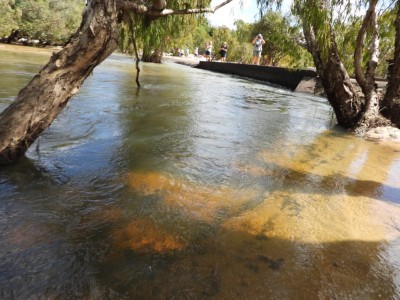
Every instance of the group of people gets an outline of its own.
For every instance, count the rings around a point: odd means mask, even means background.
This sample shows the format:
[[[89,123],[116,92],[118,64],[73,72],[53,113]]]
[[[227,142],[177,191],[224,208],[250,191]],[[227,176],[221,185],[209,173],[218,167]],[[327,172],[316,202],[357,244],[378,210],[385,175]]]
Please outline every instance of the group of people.
[[[212,41],[210,41],[206,43],[205,48],[205,55],[206,61],[210,61],[213,59],[212,56],[212,50],[213,46]],[[220,60],[221,62],[225,62],[226,60],[227,50],[228,52],[227,43],[225,42],[223,42],[220,48],[220,49],[219,53],[221,58]]]
[[[265,43],[265,41],[263,38],[262,34],[258,34],[252,41],[253,49],[252,60],[252,64],[259,65],[262,51],[262,47]],[[213,46],[212,41],[210,41],[206,43],[205,48],[205,55],[206,61],[211,61],[212,59],[212,50]],[[221,58],[220,61],[222,62],[226,62],[227,50],[228,52],[227,43],[223,42],[220,48],[220,49],[219,53]]]
[[[258,34],[251,42],[253,46],[252,60],[252,64],[259,65],[262,51],[262,46],[266,43],[262,35]],[[205,49],[204,56],[207,61],[211,61],[214,59],[212,54],[213,52],[213,41],[208,41],[205,45]],[[227,43],[223,41],[219,49],[220,62],[226,62],[226,59],[228,50]],[[184,56],[189,57],[189,48],[187,47],[182,48],[184,49],[178,48],[176,53],[174,48],[172,51],[173,55],[177,54],[179,56]],[[194,57],[197,57],[199,54],[199,49],[200,48],[196,47],[193,52]]]
[[[180,49],[182,48],[177,48],[176,53],[174,48],[172,48],[171,52],[172,50],[173,55],[176,55],[180,57],[185,56],[189,56],[189,48],[187,47],[183,47],[185,48]]]

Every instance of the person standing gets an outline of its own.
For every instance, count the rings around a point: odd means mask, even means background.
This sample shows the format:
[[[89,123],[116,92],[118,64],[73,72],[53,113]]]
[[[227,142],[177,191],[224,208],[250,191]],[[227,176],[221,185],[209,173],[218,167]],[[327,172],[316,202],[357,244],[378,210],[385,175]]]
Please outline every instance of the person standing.
[[[228,43],[224,42],[223,43],[221,46],[219,53],[221,57],[221,60],[219,61],[224,62],[226,61],[227,48],[227,44]]]
[[[206,43],[206,48],[205,55],[206,61],[211,61],[212,59],[212,41],[208,41],[210,42]]]
[[[265,41],[260,33],[253,39],[252,43],[254,47],[253,48],[253,58],[252,63],[256,65],[259,65],[262,51],[262,45],[265,44]]]

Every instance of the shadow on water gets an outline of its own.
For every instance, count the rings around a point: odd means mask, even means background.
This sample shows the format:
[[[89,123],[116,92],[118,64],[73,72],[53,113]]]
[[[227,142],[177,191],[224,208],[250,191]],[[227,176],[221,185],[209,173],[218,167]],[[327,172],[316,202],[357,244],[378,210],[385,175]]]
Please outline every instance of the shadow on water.
[[[381,144],[367,141],[357,140],[345,134],[341,135],[336,132],[326,131],[321,134],[311,143],[302,148],[298,148],[294,150],[289,147],[277,154],[269,151],[263,151],[259,156],[264,172],[251,171],[251,166],[237,166],[243,171],[255,176],[262,176],[271,178],[276,189],[289,190],[298,193],[322,193],[326,195],[346,195],[356,197],[366,197],[387,202],[391,202],[396,205],[400,204],[400,188],[398,178],[395,171],[399,166],[399,146],[395,144]]]
[[[36,161],[31,159],[27,157],[23,157],[18,163],[14,165],[2,166],[0,170],[0,183],[9,183],[14,186],[23,186],[27,187],[30,186],[32,178],[35,178],[35,181],[44,181],[48,184],[65,184],[70,180],[70,176],[64,174],[63,167],[56,164],[52,166],[46,166],[46,163],[42,161]]]
[[[338,195],[345,194],[356,197],[370,197],[378,200],[382,200],[396,204],[400,204],[400,188],[391,186],[384,183],[371,180],[362,180],[338,174],[327,176],[316,175],[311,173],[301,172],[296,170],[284,168],[277,165],[272,167],[274,171],[267,176],[272,176],[276,181],[280,177],[285,183],[284,190],[286,190],[288,185],[292,186],[292,191],[296,193],[305,193],[307,194],[314,191],[316,193],[321,193],[321,188],[327,194],[333,195],[336,194]]]
[[[336,242],[310,243],[266,235],[264,238],[241,231],[214,228],[194,220],[186,220],[190,226],[201,229],[195,234],[182,238],[178,248],[170,247],[176,237],[173,231],[164,231],[161,235],[156,220],[136,219],[137,229],[122,238],[131,245],[130,239],[142,242],[142,247],[133,249],[120,241],[117,232],[123,229],[120,224],[113,228],[113,218],[122,218],[120,213],[103,211],[107,223],[91,224],[91,230],[85,230],[76,235],[72,232],[67,232],[65,240],[55,237],[53,232],[64,228],[52,228],[48,234],[36,232],[38,240],[33,245],[26,240],[19,240],[16,231],[8,242],[18,246],[18,251],[8,255],[1,263],[0,294],[3,299],[24,299],[28,298],[67,299],[85,298],[104,299],[235,299],[315,299],[319,298],[390,299],[400,297],[395,279],[396,267],[381,254],[386,244],[382,241],[345,240]],[[104,226],[103,231],[102,237],[98,235],[98,228]],[[141,232],[142,241],[138,236]]]
[[[137,264],[137,254],[133,252],[113,253],[120,256],[120,262],[114,260],[111,264],[104,263],[103,268],[116,271],[100,275],[98,279],[112,290],[125,292],[125,298],[170,299],[212,298],[217,299],[291,299],[342,298],[365,299],[384,299],[400,297],[393,276],[395,270],[389,262],[385,263],[379,257],[381,242],[349,241],[315,244],[300,243],[276,238],[261,240],[256,237],[235,232],[219,232],[225,236],[219,243],[214,241],[212,245],[206,239],[193,249],[189,248],[182,253],[175,253],[171,255],[147,255],[145,261],[142,260],[143,254],[139,254],[141,263]],[[118,276],[118,280],[112,281],[113,276]],[[225,243],[229,243],[228,249]]]
[[[390,225],[397,236],[393,241],[369,228],[360,234],[366,223],[374,227],[370,207],[357,204],[347,217],[342,216],[350,202],[365,202],[365,199],[341,198],[336,200],[310,194],[305,207],[301,191],[272,191],[261,203],[251,206],[243,206],[253,195],[248,191],[242,193],[233,189],[203,187],[160,174],[145,174],[133,173],[127,180],[129,188],[124,192],[135,195],[130,202],[89,203],[80,201],[79,190],[70,191],[71,203],[64,202],[67,194],[53,198],[54,205],[32,209],[35,216],[25,222],[13,223],[2,239],[1,256],[0,294],[3,299],[22,298],[74,299],[79,298],[138,299],[234,299],[294,299],[348,298],[361,299],[390,299],[399,297],[398,282],[398,253],[400,230],[396,222]],[[307,174],[285,170],[290,174],[284,177],[288,184],[293,180],[304,182]],[[343,231],[356,229],[355,238],[340,232],[340,225]],[[17,204],[35,207],[35,195],[30,201]],[[332,233],[328,232],[327,227],[332,227]],[[335,178],[341,181],[349,178]]]

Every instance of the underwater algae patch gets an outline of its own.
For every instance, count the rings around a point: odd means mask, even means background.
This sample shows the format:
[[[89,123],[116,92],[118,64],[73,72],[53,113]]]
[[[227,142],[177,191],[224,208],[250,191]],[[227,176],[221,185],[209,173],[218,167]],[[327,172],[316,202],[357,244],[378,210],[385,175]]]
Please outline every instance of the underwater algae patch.
[[[117,230],[114,234],[114,239],[116,247],[119,248],[130,249],[140,253],[152,252],[161,253],[165,253],[177,250],[181,250],[187,247],[187,243],[181,239],[168,232],[156,224],[153,220],[145,218],[134,220],[122,229]]]
[[[212,224],[218,221],[224,229],[245,232],[261,239],[274,237],[310,243],[332,242],[349,240],[372,241],[381,241],[394,232],[383,221],[392,218],[398,223],[396,213],[400,208],[380,200],[380,193],[389,175],[390,166],[395,160],[400,158],[400,154],[389,147],[360,141],[343,135],[335,135],[328,131],[315,138],[313,143],[301,146],[291,145],[280,147],[281,152],[264,150],[258,154],[263,163],[259,165],[245,164],[238,162],[233,164],[233,168],[254,177],[268,176],[273,182],[272,190],[263,190],[262,186],[257,190],[236,189],[223,186],[203,186],[177,178],[170,174],[155,172],[132,172],[128,174],[128,183],[131,188],[144,195],[159,195],[164,205],[177,207],[191,218]],[[387,153],[383,159],[383,163],[377,169],[375,159],[382,150]],[[264,198],[255,205],[244,205],[258,198]],[[225,213],[223,218],[217,220],[220,211]]]
[[[396,220],[390,223],[398,224],[400,208],[382,199],[392,199],[382,194],[383,189],[399,190],[398,185],[392,186],[387,181],[391,175],[391,166],[400,160],[399,148],[392,145],[382,145],[360,140],[344,135],[336,135],[328,131],[320,135],[311,144],[279,146],[280,151],[264,149],[258,156],[264,167],[258,165],[236,166],[241,172],[255,176],[267,176],[273,180],[272,189],[255,209],[245,211],[223,223],[227,229],[246,232],[265,239],[274,237],[301,242],[313,243],[334,242],[350,240],[369,241],[384,241],[390,236],[398,236],[392,226],[388,226],[387,220]]]
[[[386,236],[386,231],[380,220],[373,214],[372,207],[366,203],[367,199],[358,199],[354,197],[340,196],[332,196],[328,199],[322,195],[297,193],[291,193],[283,191],[277,191],[270,194],[256,209],[247,211],[224,222],[222,226],[228,230],[245,232],[265,240],[277,238],[295,242],[313,244],[351,240],[370,241],[383,241]]]
[[[257,195],[255,192],[250,192],[239,191],[225,187],[220,187],[214,188],[196,185],[190,182],[174,178],[171,174],[152,172],[132,172],[127,175],[128,185],[136,192],[145,196],[156,195],[162,199],[160,205],[164,205],[178,209],[184,215],[194,221],[199,221],[213,224],[220,214],[224,216],[232,214],[237,214],[241,208],[242,204],[250,200]],[[172,251],[183,250],[188,246],[188,242],[167,230],[150,218],[143,217],[135,219],[122,228],[115,231],[114,236],[115,242],[118,248],[132,249],[138,252],[148,252],[167,253]]]
[[[225,186],[207,186],[179,178],[170,173],[156,172],[130,172],[127,176],[127,183],[131,189],[144,196],[156,195],[161,201],[157,204],[176,208],[181,214],[194,221],[199,221],[218,226],[221,233],[234,232],[251,236],[259,240],[277,239],[295,243],[314,245],[325,243],[336,243],[350,241],[383,242],[397,238],[398,234],[392,225],[388,225],[387,220],[392,219],[392,224],[400,224],[398,215],[400,208],[381,200],[379,194],[387,179],[391,163],[400,157],[399,152],[391,151],[384,158],[385,164],[377,168],[374,159],[382,148],[381,146],[348,138],[344,136],[335,136],[328,132],[318,136],[313,143],[302,146],[283,147],[281,152],[264,150],[258,156],[264,163],[259,165],[244,164],[237,162],[233,164],[233,168],[256,178],[267,176],[274,182],[271,190],[264,190],[261,185],[254,189],[237,189]],[[178,246],[172,246],[176,241],[165,238],[162,234],[157,237],[167,245],[166,249],[183,249]],[[138,244],[158,244],[155,242],[149,242],[145,239]],[[371,187],[362,193],[356,192],[366,186]],[[126,232],[136,232],[131,228]],[[152,247],[162,249],[162,245]]]
[[[238,214],[246,203],[250,202],[260,195],[260,191],[254,190],[238,189],[234,189],[227,186],[208,186],[196,185],[195,183],[175,178],[171,174],[152,172],[143,173],[141,172],[132,172],[128,174],[128,183],[131,188],[144,195],[156,195],[160,196],[164,205],[176,207],[193,219],[199,221],[210,223],[215,222],[221,214],[226,217]]]
[[[20,251],[25,251],[31,248],[42,244],[48,242],[51,238],[48,228],[37,222],[26,221],[9,228],[4,234],[4,238],[7,243],[14,246],[14,248]]]

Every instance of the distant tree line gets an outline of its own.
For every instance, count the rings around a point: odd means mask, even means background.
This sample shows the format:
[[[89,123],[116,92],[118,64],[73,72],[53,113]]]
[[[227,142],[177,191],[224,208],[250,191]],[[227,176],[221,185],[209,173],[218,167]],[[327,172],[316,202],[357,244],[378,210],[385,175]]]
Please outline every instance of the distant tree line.
[[[252,50],[251,40],[257,33],[262,33],[267,41],[263,50],[261,64],[267,65],[300,68],[313,66],[312,56],[307,51],[299,42],[303,38],[303,31],[299,22],[295,22],[292,15],[270,10],[252,23],[246,23],[241,20],[235,20],[235,30],[224,26],[218,27],[211,26],[205,15],[171,16],[148,22],[145,15],[132,15],[130,20],[125,20],[125,26],[121,26],[119,47],[122,52],[133,53],[132,31],[135,30],[136,42],[141,54],[141,60],[147,61],[160,62],[163,54],[168,53],[176,54],[178,49],[188,48],[191,54],[197,46],[200,55],[205,52],[204,46],[207,41],[213,41],[215,58],[218,59],[219,46],[226,41],[228,45],[228,61],[243,63],[250,63]],[[76,30],[81,22],[85,0],[0,0],[0,38],[2,42],[14,42],[19,41],[26,44],[55,45],[63,45]],[[345,26],[338,24],[335,29],[337,34],[339,51],[343,54],[343,63],[350,72],[354,72],[353,56],[355,45],[353,41],[357,33],[358,26]],[[390,59],[393,53],[394,28],[385,23],[393,22],[394,14],[387,13],[379,18],[381,42],[381,62]],[[377,76],[385,76],[387,69],[386,64],[380,64],[377,69]],[[353,17],[352,24],[362,23],[361,17]],[[186,5],[196,6],[197,1],[190,1],[194,3],[185,2]]]
[[[263,53],[262,63],[275,66],[306,67],[312,65],[311,57],[306,50],[298,45],[293,37],[299,34],[299,27],[290,26],[290,18],[275,11],[252,23],[246,23],[240,20],[236,21],[234,30],[224,26],[220,27],[212,27],[204,15],[171,16],[148,23],[143,15],[132,15],[130,20],[126,20],[121,28],[119,47],[122,52],[133,53],[133,28],[135,32],[136,42],[140,51],[142,60],[160,62],[163,52],[176,54],[178,49],[188,48],[191,54],[197,46],[200,55],[205,52],[204,46],[207,41],[213,41],[215,58],[218,59],[219,46],[226,41],[228,45],[228,61],[247,63],[251,62],[252,46],[250,42],[253,36],[260,32],[264,34],[267,40]],[[53,45],[63,45],[76,30],[81,22],[85,1],[79,0],[0,0],[0,37],[3,42],[14,42],[19,41],[26,44]]]
[[[6,37],[12,37],[13,40],[36,40],[42,44],[46,44],[57,45],[65,43],[76,30],[78,28],[82,18],[82,13],[85,2],[81,0],[23,0],[0,0],[0,36],[4,42]]]

